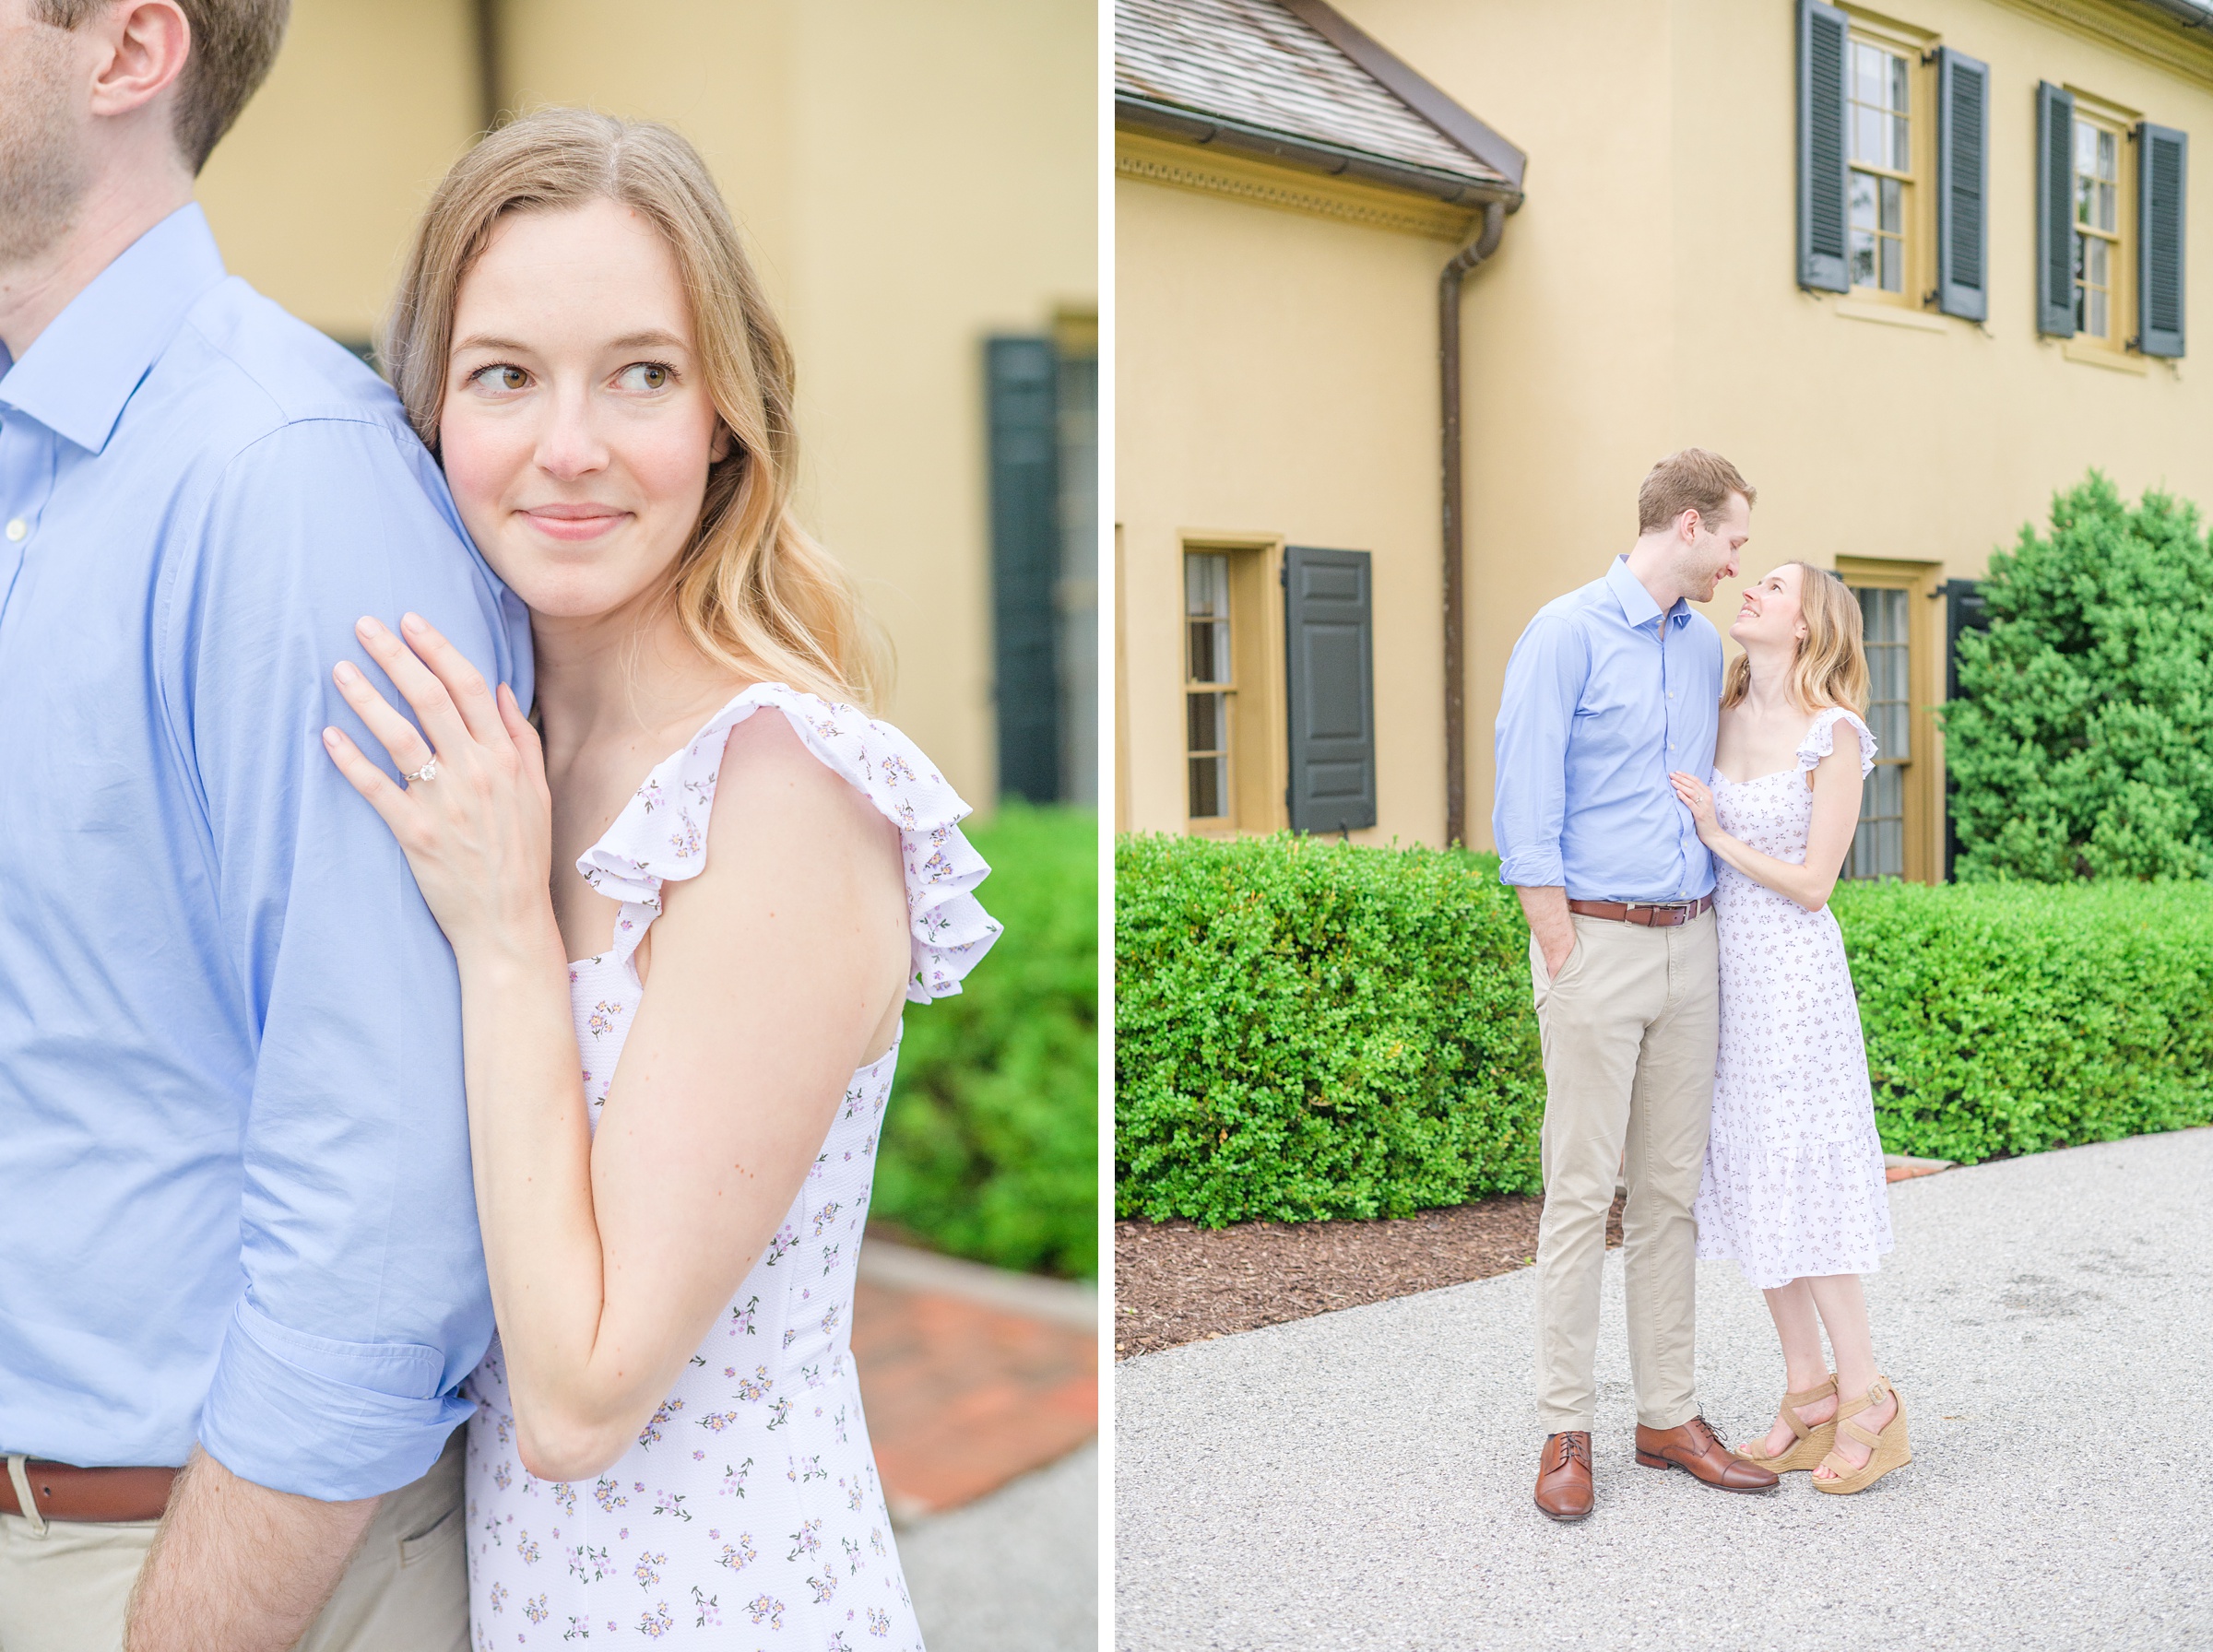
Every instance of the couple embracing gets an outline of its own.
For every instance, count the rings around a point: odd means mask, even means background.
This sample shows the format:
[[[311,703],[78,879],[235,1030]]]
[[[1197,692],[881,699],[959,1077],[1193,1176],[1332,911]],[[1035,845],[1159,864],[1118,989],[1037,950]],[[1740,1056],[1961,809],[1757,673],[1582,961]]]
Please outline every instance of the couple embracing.
[[[1730,633],[1743,652],[1726,667],[1715,629],[1691,608],[1736,575],[1756,493],[1732,464],[1690,448],[1661,461],[1641,485],[1639,539],[1602,577],[1541,609],[1512,653],[1497,726],[1495,842],[1527,916],[1547,1092],[1541,1146],[1544,1195],[1538,1249],[1537,1395],[1545,1430],[1534,1501],[1554,1520],[1579,1521],[1592,1513],[1595,1351],[1606,1217],[1621,1176],[1628,1345],[1637,1411],[1635,1462],[1734,1493],[1773,1491],[1781,1473],[1807,1469],[1822,1493],[1853,1493],[1910,1459],[1904,1403],[1877,1368],[1861,1279],[1891,1246],[1886,1185],[1858,1015],[1840,934],[1826,903],[1848,855],[1876,743],[1861,716],[1868,688],[1858,604],[1832,572],[1789,561],[1746,587]],[[1783,1354],[1785,1393],[1769,1432],[1731,1449],[1704,1421],[1694,1390],[1696,1259],[1733,1258],[1766,1297]]]
[[[192,178],[277,54],[284,0],[0,0],[0,1179],[10,1210],[0,1285],[0,1638],[5,1652],[444,1652],[633,1636],[683,1646],[920,1646],[862,1419],[850,1342],[856,1263],[905,1006],[951,992],[994,937],[957,796],[903,735],[867,715],[875,650],[849,579],[794,521],[793,364],[725,205],[695,151],[668,128],[551,109],[490,134],[452,169],[419,226],[385,348],[395,387],[225,273]]]

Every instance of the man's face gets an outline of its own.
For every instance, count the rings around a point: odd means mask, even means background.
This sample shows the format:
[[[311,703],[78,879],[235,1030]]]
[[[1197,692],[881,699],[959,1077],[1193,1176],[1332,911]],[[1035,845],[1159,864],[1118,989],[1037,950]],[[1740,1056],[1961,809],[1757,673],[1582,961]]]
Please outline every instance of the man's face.
[[[1709,602],[1722,581],[1737,576],[1741,550],[1749,539],[1749,507],[1743,495],[1732,494],[1725,511],[1710,523],[1698,518],[1695,531],[1683,551],[1681,586],[1690,602]]]
[[[0,268],[24,264],[45,252],[70,229],[88,181],[87,148],[90,73],[83,34],[40,22],[32,14],[33,0],[0,0]]]

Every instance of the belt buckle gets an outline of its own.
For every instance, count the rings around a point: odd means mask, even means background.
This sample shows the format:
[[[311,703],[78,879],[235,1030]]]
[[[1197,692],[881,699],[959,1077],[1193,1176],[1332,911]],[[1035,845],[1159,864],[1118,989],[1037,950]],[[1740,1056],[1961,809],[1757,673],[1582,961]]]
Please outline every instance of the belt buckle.
[[[1682,901],[1671,902],[1643,903],[1624,901],[1625,921],[1638,921],[1626,915],[1640,908],[1654,912],[1671,912],[1676,914],[1672,923],[1663,924],[1651,920],[1644,921],[1643,926],[1677,926],[1687,921],[1690,903]]]

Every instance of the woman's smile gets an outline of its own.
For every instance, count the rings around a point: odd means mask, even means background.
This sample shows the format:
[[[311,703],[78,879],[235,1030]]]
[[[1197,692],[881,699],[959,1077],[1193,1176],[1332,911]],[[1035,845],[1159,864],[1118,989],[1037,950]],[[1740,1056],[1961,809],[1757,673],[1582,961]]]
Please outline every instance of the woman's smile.
[[[527,525],[550,538],[570,543],[591,541],[600,537],[634,517],[634,513],[613,506],[589,502],[553,502],[517,509],[515,514]]]

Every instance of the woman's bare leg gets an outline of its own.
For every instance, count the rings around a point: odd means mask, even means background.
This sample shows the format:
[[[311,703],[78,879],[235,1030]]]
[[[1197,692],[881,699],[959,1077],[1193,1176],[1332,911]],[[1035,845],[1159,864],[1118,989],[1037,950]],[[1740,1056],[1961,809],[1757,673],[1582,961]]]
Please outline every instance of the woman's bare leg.
[[[1879,1374],[1872,1347],[1871,1330],[1861,1277],[1855,1274],[1814,1277],[1793,1282],[1794,1287],[1807,1288],[1836,1357],[1838,1391],[1840,1399],[1863,1398]],[[1896,1414],[1897,1401],[1893,1398],[1859,1413],[1852,1421],[1872,1433],[1879,1433]],[[1855,1468],[1867,1462],[1872,1450],[1840,1429],[1835,1448],[1839,1457]],[[1817,1478],[1829,1479],[1837,1476],[1817,1468]]]
[[[1804,1278],[1763,1292],[1777,1329],[1786,1364],[1786,1391],[1800,1392],[1819,1386],[1828,1376],[1816,1300]],[[1779,1410],[1776,1421],[1758,1448],[1760,1455],[1774,1457],[1788,1450],[1796,1436]],[[1824,1422],[1835,1413],[1836,1400],[1827,1398],[1800,1408],[1800,1415],[1808,1425]]]

